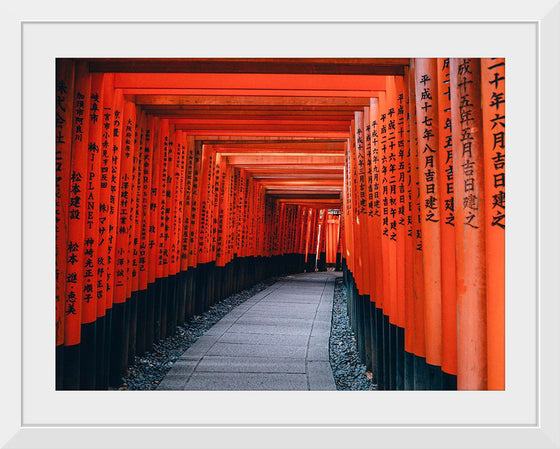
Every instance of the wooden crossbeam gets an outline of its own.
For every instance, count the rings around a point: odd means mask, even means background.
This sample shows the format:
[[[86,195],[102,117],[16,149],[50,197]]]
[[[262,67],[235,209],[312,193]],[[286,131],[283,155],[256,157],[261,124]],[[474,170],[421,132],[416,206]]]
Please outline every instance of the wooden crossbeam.
[[[239,96],[217,95],[134,95],[135,104],[142,105],[200,105],[223,106],[267,106],[310,107],[319,106],[357,108],[362,108],[370,105],[370,98],[325,97],[303,96],[293,96],[289,97],[281,96]]]
[[[258,74],[228,73],[116,73],[114,79],[115,88],[124,89],[152,89],[156,90],[169,89],[203,89],[260,90],[283,91],[287,90],[316,92],[323,91],[384,91],[386,87],[385,76],[365,75],[328,75],[306,74]]]
[[[409,58],[211,58],[96,58],[87,58],[89,70],[93,72],[160,73],[257,73],[355,75],[403,75],[405,66],[409,64]]]
[[[376,90],[308,90],[254,89],[185,89],[159,89],[127,88],[122,90],[125,95],[150,95],[173,96],[258,96],[287,97],[329,97],[352,98],[377,98],[382,91]]]
[[[298,166],[296,165],[319,166],[330,166],[334,165],[343,166],[345,159],[343,155],[337,155],[339,154],[317,156],[313,155],[305,156],[292,155],[288,154],[280,156],[270,156],[265,154],[261,155],[228,156],[226,159],[228,164],[235,165],[244,165],[248,166],[255,165],[263,165],[268,166],[273,165]]]

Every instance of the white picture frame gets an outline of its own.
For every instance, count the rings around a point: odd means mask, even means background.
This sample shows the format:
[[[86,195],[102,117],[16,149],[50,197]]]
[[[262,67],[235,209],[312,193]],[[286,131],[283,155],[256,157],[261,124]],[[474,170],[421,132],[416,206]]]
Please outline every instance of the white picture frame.
[[[2,415],[0,442],[5,448],[210,447],[254,448],[271,447],[442,447],[560,448],[560,335],[558,219],[559,215],[558,150],[560,55],[560,1],[542,1],[519,5],[503,1],[454,4],[433,1],[388,3],[346,2],[327,9],[325,3],[299,4],[293,10],[278,12],[261,4],[227,3],[190,4],[177,8],[158,1],[150,8],[104,2],[57,10],[35,1],[11,7],[1,16],[6,68],[1,75],[6,89],[1,123],[7,123],[2,188],[6,219],[2,220],[2,246],[7,251],[2,260],[3,309],[2,343]],[[508,224],[506,266],[506,392],[264,392],[54,392],[54,322],[47,319],[54,310],[54,126],[54,57],[99,57],[228,57],[305,57],[506,56],[508,171]],[[393,38],[376,40],[376,35],[391,31]],[[437,39],[444,32],[447,40]]]

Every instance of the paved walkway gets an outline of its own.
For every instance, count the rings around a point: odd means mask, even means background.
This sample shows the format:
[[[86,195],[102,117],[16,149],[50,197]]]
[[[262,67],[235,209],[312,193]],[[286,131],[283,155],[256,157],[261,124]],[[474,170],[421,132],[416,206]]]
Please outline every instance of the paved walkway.
[[[335,278],[341,273],[322,272],[289,276],[260,292],[234,309],[199,338],[175,363],[159,386],[158,390],[336,390],[330,365],[328,352]]]

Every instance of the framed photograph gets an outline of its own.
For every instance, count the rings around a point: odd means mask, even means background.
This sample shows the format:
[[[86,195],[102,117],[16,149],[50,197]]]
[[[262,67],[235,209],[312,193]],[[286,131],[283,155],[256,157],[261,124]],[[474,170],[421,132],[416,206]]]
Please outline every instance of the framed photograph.
[[[435,447],[560,448],[560,373],[558,283],[559,149],[560,3],[554,0],[533,2],[521,6],[500,2],[474,5],[406,2],[396,3],[347,2],[331,9],[319,4],[304,4],[281,14],[256,4],[187,5],[179,7],[159,3],[151,10],[105,2],[60,12],[37,3],[8,10],[2,19],[6,66],[3,72],[6,100],[2,114],[7,139],[2,187],[6,213],[2,225],[3,247],[7,249],[2,264],[4,291],[1,443],[5,448],[78,447],[240,447]],[[55,262],[54,172],[55,58],[331,58],[498,57],[506,59],[507,160],[506,301],[506,379],[504,391],[364,391],[360,392],[188,391],[56,391],[55,384],[54,266]]]

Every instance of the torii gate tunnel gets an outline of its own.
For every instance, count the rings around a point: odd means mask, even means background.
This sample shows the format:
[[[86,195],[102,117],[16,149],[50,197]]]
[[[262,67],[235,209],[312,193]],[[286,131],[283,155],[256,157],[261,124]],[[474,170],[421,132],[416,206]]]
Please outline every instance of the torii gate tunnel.
[[[261,280],[276,275],[334,268],[342,271],[348,294],[348,310],[361,358],[374,375],[379,389],[419,389],[504,390],[505,208],[505,59],[58,59],[56,65],[56,305],[57,389],[103,389],[117,385],[131,362],[194,315],[202,313],[218,301]]]

